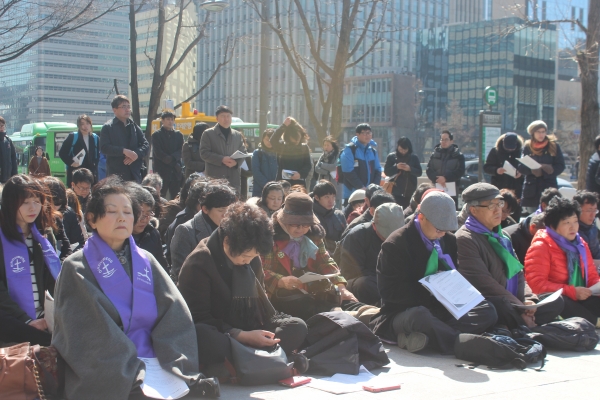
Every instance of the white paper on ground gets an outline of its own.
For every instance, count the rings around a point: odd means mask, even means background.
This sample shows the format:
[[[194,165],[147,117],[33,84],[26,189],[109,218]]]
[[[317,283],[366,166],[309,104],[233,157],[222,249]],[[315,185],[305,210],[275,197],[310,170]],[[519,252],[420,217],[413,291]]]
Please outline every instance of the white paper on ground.
[[[563,290],[562,288],[548,296],[541,301],[536,304],[532,305],[521,305],[513,304],[514,307],[523,310],[535,309],[539,308],[539,307],[552,302],[556,300],[562,295]]]
[[[141,388],[145,396],[158,399],[178,399],[189,393],[189,389],[185,381],[181,378],[163,369],[160,364],[157,358],[138,358],[145,363],[146,369],[145,377],[143,382]]]
[[[286,169],[282,170],[282,179],[292,179],[292,177],[296,172],[297,171],[288,170],[284,170]]]
[[[427,276],[419,280],[436,298],[458,320],[485,299],[478,290],[473,286],[456,270],[450,270]]]
[[[589,288],[594,296],[600,296],[600,282],[597,283]]]
[[[359,375],[340,374],[336,374],[329,378],[317,379],[312,379],[306,386],[310,387],[334,394],[341,394],[362,391],[363,385],[367,385],[370,381],[377,377],[369,372],[365,367],[361,365],[359,371]]]
[[[238,159],[250,157],[253,155],[250,153],[243,153],[238,150],[237,151],[233,153],[230,157],[233,159]]]
[[[73,161],[81,165],[86,153],[85,149],[82,149],[78,154],[73,157]]]
[[[49,332],[53,334],[54,320],[54,300],[48,290],[45,291],[44,312],[44,318],[46,322]]]
[[[509,162],[505,160],[503,167],[504,170],[505,168],[505,174],[507,174],[512,177],[516,177],[517,170]]]
[[[531,169],[537,169],[541,168],[541,164],[540,164],[532,158],[527,155],[521,158],[517,158],[517,160],[526,166]]]
[[[446,182],[445,186],[442,185],[438,183],[435,184],[436,188],[442,190],[447,194],[452,197],[454,197],[457,195],[456,188],[456,183],[454,182]]]
[[[309,272],[307,272],[298,279],[303,283],[307,283],[331,278],[339,275],[339,273],[333,274],[322,275],[320,274]]]

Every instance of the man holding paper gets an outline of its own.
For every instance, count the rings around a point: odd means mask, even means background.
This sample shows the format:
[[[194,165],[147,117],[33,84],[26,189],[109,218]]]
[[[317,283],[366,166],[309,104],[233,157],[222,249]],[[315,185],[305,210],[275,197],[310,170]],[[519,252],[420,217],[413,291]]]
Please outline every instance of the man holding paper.
[[[231,157],[237,150],[246,154],[246,148],[241,133],[235,130],[231,129],[232,117],[232,111],[228,106],[222,105],[217,108],[215,113],[217,120],[217,124],[212,128],[207,129],[202,136],[200,142],[200,156],[206,162],[205,174],[209,177],[215,179],[222,178],[227,179],[230,185],[235,188],[238,194],[241,192],[241,166],[244,162],[244,158],[239,158],[235,159]]]
[[[495,147],[491,149],[485,161],[484,167],[484,172],[491,175],[491,184],[495,186],[499,189],[513,189],[519,199],[521,196],[523,182],[523,178],[521,173],[516,170],[519,164],[517,158],[521,157],[521,152],[523,140],[520,136],[513,132],[508,132],[497,139]]]
[[[457,263],[457,249],[455,236],[450,232],[458,228],[454,201],[445,192],[433,191],[426,195],[420,205],[420,212],[408,224],[391,234],[383,244],[377,265],[377,281],[382,301],[381,312],[371,320],[370,325],[376,335],[389,342],[397,342],[398,346],[412,352],[417,352],[430,345],[444,354],[454,354],[454,341],[460,333],[481,334],[496,323],[497,315],[493,306],[485,300],[457,320],[418,280],[441,271],[456,269]]]
[[[515,306],[530,305],[537,303],[538,299],[525,281],[523,268],[514,251],[509,237],[504,234],[500,228],[504,200],[495,186],[485,183],[479,183],[469,186],[463,193],[463,199],[466,203],[469,216],[464,225],[456,233],[458,252],[459,270],[467,280],[480,291],[485,298],[494,305],[498,314],[498,323],[513,329],[521,325],[532,327],[550,322],[558,316],[564,307],[564,303],[560,297],[555,301],[535,309],[523,310],[516,309]]]

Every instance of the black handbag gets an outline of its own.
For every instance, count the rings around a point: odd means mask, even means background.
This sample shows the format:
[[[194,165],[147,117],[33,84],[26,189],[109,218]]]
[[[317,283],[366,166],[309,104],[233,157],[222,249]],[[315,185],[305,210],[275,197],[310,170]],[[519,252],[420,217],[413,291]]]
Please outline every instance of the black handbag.
[[[230,337],[233,362],[236,375],[235,380],[239,385],[249,386],[271,384],[293,376],[293,362],[288,363],[287,356],[281,347],[277,344],[271,351],[258,349],[246,346],[234,339]]]

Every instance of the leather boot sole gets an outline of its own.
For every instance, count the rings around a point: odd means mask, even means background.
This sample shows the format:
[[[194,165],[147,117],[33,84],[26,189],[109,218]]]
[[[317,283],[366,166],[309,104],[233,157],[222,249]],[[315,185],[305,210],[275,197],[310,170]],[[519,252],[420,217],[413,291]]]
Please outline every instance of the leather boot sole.
[[[412,353],[420,351],[424,349],[427,345],[429,340],[427,336],[423,333],[419,332],[413,332],[408,335],[400,333],[397,338],[397,342],[398,347],[405,349]]]

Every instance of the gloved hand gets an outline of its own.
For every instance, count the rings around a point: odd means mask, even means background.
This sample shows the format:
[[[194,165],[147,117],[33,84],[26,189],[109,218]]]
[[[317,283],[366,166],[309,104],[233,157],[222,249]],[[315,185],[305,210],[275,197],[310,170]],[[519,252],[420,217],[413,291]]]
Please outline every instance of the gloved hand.
[[[545,172],[550,175],[551,174],[554,172],[552,165],[548,164],[541,164],[541,169]]]
[[[532,174],[536,177],[541,177],[543,173],[541,168],[537,169],[533,169],[531,170]]]

